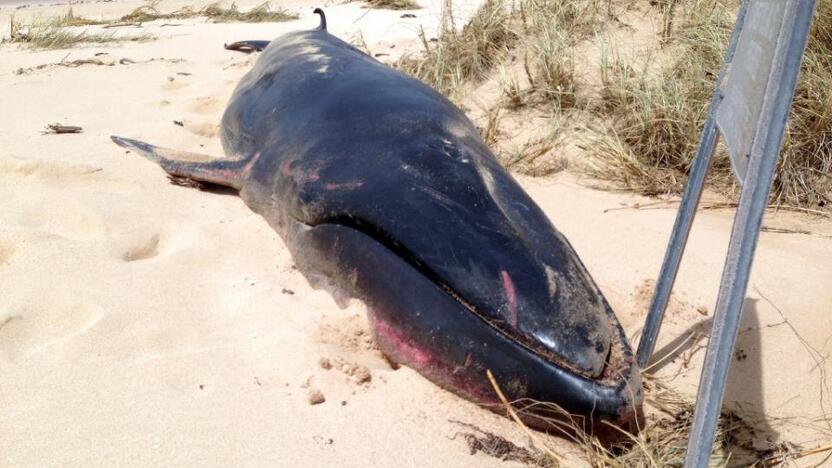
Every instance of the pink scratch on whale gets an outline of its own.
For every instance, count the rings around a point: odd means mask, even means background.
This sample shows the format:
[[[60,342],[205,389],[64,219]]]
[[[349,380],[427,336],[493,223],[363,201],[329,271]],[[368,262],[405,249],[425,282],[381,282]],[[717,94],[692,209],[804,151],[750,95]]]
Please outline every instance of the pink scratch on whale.
[[[387,342],[388,344],[400,358],[410,365],[417,368],[422,368],[430,364],[432,360],[430,355],[423,350],[413,345],[409,339],[387,321],[374,316],[373,324],[376,332],[379,338]]]
[[[517,309],[517,300],[515,287],[511,278],[507,271],[503,270],[501,272],[503,286],[505,293],[509,314],[509,321],[512,326],[517,327],[518,320]]]

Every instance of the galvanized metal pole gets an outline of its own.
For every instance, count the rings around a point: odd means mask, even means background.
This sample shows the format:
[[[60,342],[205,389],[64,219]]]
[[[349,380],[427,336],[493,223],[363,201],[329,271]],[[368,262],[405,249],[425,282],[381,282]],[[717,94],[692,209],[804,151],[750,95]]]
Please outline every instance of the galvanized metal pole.
[[[737,334],[754,254],[781,146],[785,126],[795,89],[800,63],[807,39],[814,7],[815,0],[788,0],[780,34],[778,50],[774,58],[760,118],[733,228],[717,301],[713,326],[705,358],[685,464],[687,468],[708,467],[725,387]]]
[[[637,363],[643,370],[647,365],[653,353],[669,299],[677,274],[700,199],[709,167],[718,139],[718,132],[716,124],[716,112],[723,97],[721,86],[729,64],[732,60],[747,8],[748,0],[744,0],[740,8],[735,26],[725,56],[725,60],[716,84],[710,107],[703,129],[687,182],[660,271],[637,351]]]

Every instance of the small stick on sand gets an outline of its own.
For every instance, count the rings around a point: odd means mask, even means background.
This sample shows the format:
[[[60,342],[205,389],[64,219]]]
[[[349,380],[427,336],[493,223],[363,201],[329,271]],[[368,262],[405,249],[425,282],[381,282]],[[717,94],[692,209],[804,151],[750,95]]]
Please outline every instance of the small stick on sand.
[[[776,227],[772,227],[763,225],[761,228],[761,232],[767,232],[785,234],[799,234],[810,235],[814,234],[810,231],[801,229],[792,229]]]
[[[620,210],[626,210],[669,209],[674,207],[679,204],[679,200],[664,200],[662,201],[643,203],[637,203],[604,209],[603,213]],[[829,218],[830,214],[824,211],[789,205],[771,204],[767,206],[767,210],[776,212],[780,210],[804,213],[814,215],[821,217]],[[711,203],[704,203],[698,207],[699,210],[708,210],[731,209],[739,205],[735,202],[715,202]]]
[[[120,23],[115,23],[104,25],[103,28],[105,29],[121,27],[136,27],[141,28],[143,23],[139,22],[118,22]]]
[[[46,126],[46,130],[44,134],[52,133],[57,134],[73,134],[82,133],[82,127],[76,126],[67,126],[56,123],[54,124],[50,124]]]

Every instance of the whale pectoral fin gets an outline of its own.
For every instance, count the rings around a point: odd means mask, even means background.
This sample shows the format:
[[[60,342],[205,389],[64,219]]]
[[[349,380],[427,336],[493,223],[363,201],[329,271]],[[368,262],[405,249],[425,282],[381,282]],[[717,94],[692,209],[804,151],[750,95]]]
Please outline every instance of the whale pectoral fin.
[[[230,187],[238,190],[242,189],[243,175],[249,163],[216,159],[209,156],[159,147],[139,141],[115,136],[111,136],[112,141],[122,147],[129,149],[158,164],[171,176],[185,179]]]
[[[246,41],[240,41],[229,44],[225,44],[224,46],[226,50],[241,51],[239,52],[250,53],[256,51],[261,51],[265,49],[271,41],[257,40],[248,40]]]

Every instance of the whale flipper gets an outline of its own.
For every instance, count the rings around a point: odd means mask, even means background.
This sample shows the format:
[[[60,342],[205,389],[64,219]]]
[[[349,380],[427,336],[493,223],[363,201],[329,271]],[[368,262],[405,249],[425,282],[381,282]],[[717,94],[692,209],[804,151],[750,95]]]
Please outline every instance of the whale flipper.
[[[239,41],[229,44],[225,44],[224,47],[227,50],[240,51],[238,52],[250,53],[256,51],[262,51],[269,45],[270,41],[262,40],[248,40],[244,41]]]
[[[216,159],[206,155],[158,147],[141,141],[115,136],[111,136],[111,140],[120,146],[136,152],[148,159],[157,163],[171,176],[202,182],[230,187],[239,191],[242,187],[243,177],[247,169],[253,161],[244,161]]]

